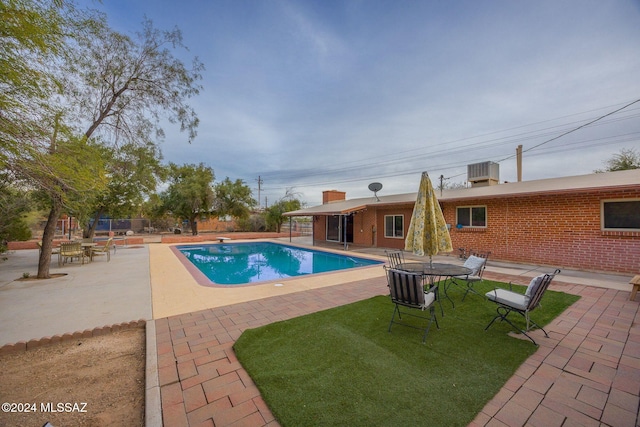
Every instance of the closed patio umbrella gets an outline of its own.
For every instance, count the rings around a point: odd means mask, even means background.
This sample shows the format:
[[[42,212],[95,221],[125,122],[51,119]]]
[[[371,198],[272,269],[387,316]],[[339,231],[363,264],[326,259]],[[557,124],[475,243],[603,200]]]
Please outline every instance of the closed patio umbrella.
[[[451,252],[453,249],[448,229],[439,204],[437,200],[433,186],[427,172],[423,172],[420,183],[417,197],[408,231],[407,237],[405,241],[405,250],[420,256],[429,255],[431,263],[431,257],[441,252]]]

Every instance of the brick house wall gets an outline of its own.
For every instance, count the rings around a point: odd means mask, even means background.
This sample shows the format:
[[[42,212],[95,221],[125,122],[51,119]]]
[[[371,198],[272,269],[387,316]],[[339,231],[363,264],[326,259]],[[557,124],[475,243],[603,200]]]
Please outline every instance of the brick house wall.
[[[375,207],[369,207],[363,211],[353,213],[353,243],[355,245],[362,246],[391,248],[400,249],[404,249],[404,238],[388,238],[384,236],[384,219],[385,215],[404,215],[404,236],[406,236],[408,229],[413,209],[413,205],[397,205],[399,206]],[[320,215],[313,218],[313,235],[314,241],[321,242],[326,242],[326,231],[327,217]]]
[[[376,223],[376,216],[368,213],[368,210],[357,212],[354,216],[354,229],[353,233],[354,237],[354,244],[364,246],[376,246],[377,231],[379,228]]]
[[[377,208],[376,229],[377,227],[377,246],[380,247],[396,249],[404,249],[405,242],[405,238],[407,234],[410,223],[413,210],[413,204],[409,205],[402,205]],[[403,226],[404,230],[402,238],[385,237],[385,215],[402,215],[404,218],[403,222],[404,222]]]
[[[491,258],[501,260],[597,271],[608,271],[622,273],[638,273],[640,269],[640,232],[601,230],[601,200],[640,198],[640,190],[627,190],[600,190],[588,192],[522,196],[458,201],[446,201],[442,202],[445,219],[451,225],[451,236],[454,249],[461,247],[482,251],[492,251]],[[455,228],[457,206],[486,206],[487,228]]]
[[[483,252],[491,251],[491,259],[591,271],[606,271],[624,274],[640,274],[640,231],[616,231],[602,230],[602,201],[640,200],[640,186],[636,183],[638,172],[623,171],[591,176],[561,178],[561,185],[555,180],[532,182],[537,191],[531,191],[532,185],[523,184],[530,191],[509,191],[511,187],[502,187],[507,191],[453,191],[439,200],[446,222],[451,225],[451,238],[455,256],[459,247]],[[353,243],[362,246],[396,249],[404,249],[405,238],[388,238],[384,236],[385,215],[404,215],[404,237],[408,230],[414,202],[404,197],[395,197],[396,201],[378,204],[369,201],[343,206],[345,213],[355,205],[364,209],[353,214]],[[456,227],[456,207],[486,206],[486,227]],[[314,241],[321,242],[326,240],[326,216],[316,215],[314,219]],[[344,200],[344,193],[333,190],[323,195],[326,201]]]
[[[326,222],[327,216],[313,216],[313,241],[326,241],[326,226],[327,220]]]

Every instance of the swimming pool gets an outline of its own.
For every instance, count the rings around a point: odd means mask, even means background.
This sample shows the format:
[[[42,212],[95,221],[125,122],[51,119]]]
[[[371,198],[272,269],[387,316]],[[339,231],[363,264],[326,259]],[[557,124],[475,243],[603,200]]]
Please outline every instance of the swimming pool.
[[[234,285],[261,282],[318,273],[382,264],[384,262],[364,258],[354,257],[275,243],[269,242],[250,242],[246,243],[216,244],[192,246],[177,246],[178,251],[214,284],[223,285]]]

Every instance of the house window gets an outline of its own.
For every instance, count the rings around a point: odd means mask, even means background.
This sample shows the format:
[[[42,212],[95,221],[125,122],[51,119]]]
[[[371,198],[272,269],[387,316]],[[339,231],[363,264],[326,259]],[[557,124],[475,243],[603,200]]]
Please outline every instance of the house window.
[[[463,207],[457,207],[456,212],[457,216],[456,225],[463,227],[486,227],[486,206],[467,206]]]
[[[385,223],[384,235],[388,238],[404,238],[404,215],[385,215],[384,219]]]
[[[602,230],[614,230],[619,231],[623,230],[640,231],[640,199],[625,199],[623,200],[614,200],[602,201]]]

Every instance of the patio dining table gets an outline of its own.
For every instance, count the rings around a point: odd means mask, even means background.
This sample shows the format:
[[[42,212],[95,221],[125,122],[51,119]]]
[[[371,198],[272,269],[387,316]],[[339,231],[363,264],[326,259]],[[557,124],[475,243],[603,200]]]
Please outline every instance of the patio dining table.
[[[454,309],[455,305],[453,301],[449,296],[447,292],[447,281],[456,276],[464,276],[472,273],[472,270],[466,267],[460,265],[444,263],[418,262],[406,262],[398,265],[396,268],[409,272],[420,274],[428,280],[431,287],[435,284],[442,284],[444,297],[448,299],[451,303]],[[439,302],[442,315],[444,315],[441,303]],[[438,285],[438,299],[440,286]]]
[[[84,255],[89,257],[89,262],[92,261],[91,253],[92,249],[92,248],[97,246],[97,243],[87,242],[83,242],[82,241],[81,246],[85,253],[86,254]]]

